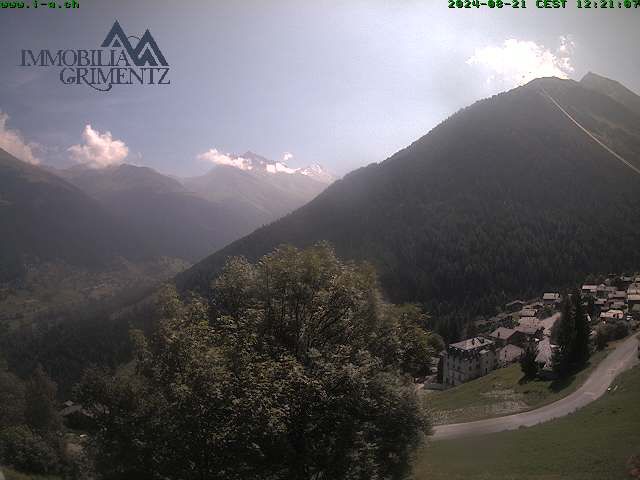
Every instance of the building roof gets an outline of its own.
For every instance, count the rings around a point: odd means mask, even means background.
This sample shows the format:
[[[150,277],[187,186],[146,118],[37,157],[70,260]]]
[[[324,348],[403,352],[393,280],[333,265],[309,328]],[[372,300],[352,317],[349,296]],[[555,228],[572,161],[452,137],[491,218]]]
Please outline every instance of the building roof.
[[[560,298],[560,294],[558,293],[548,292],[543,294],[543,300],[557,300]]]
[[[525,302],[521,300],[514,300],[514,301],[507,303],[506,306],[510,306],[518,304],[524,304]]]
[[[640,301],[640,293],[638,294],[634,294],[628,295],[627,300],[630,301]]]
[[[555,345],[552,345],[549,339],[544,339],[538,343],[537,353],[536,360],[535,358],[536,363],[543,364],[543,369],[552,369],[553,365],[553,352],[555,348]]]
[[[486,346],[493,345],[494,342],[488,339],[480,337],[476,337],[468,339],[456,343],[450,344],[450,347],[462,350],[473,350],[477,348]]]
[[[516,360],[521,357],[524,352],[523,349],[515,345],[508,344],[500,350],[498,355],[500,360],[506,362],[512,362]]]
[[[585,291],[596,292],[598,287],[595,285],[586,285],[586,284],[582,286],[582,290]]]
[[[509,338],[517,332],[513,329],[511,329],[503,327],[499,327],[494,331],[490,334],[490,336],[496,338],[505,340]]]
[[[620,310],[609,310],[600,314],[600,318],[605,319],[620,319],[624,318],[624,312]]]
[[[519,313],[521,317],[535,317],[537,310],[533,308],[523,308]]]
[[[515,328],[516,331],[521,332],[527,335],[534,335],[538,333],[542,328],[543,327],[537,326],[520,326],[520,325]]]
[[[532,327],[539,328],[540,326],[541,321],[536,317],[521,317],[519,320],[518,325],[522,327]]]
[[[561,313],[558,312],[549,317],[545,318],[546,319],[541,320],[540,324],[544,329],[544,335],[546,336],[550,336],[552,332],[552,330],[555,324],[561,317]]]

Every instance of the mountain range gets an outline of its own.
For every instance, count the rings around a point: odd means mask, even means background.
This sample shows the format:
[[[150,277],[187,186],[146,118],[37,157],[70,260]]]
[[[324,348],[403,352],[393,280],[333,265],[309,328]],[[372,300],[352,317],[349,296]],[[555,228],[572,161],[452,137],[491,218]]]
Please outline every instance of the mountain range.
[[[332,179],[319,167],[307,169],[292,169],[280,162],[271,162],[254,154],[245,154],[253,163],[249,170],[230,165],[215,165],[206,175],[182,181],[162,174],[150,168],[124,164],[100,168],[78,165],[65,169],[36,166],[23,162],[0,150],[0,232],[3,240],[0,249],[0,280],[18,279],[28,266],[57,260],[82,267],[102,268],[117,256],[134,261],[163,257],[176,258],[192,263],[261,226],[287,214],[310,200],[324,189]]]
[[[435,313],[451,312],[463,316],[492,311],[506,299],[566,286],[589,273],[637,269],[640,265],[640,176],[633,168],[640,167],[640,113],[633,107],[640,98],[618,83],[591,74],[581,82],[552,78],[538,79],[526,85],[479,102],[456,113],[420,139],[383,162],[358,169],[334,183],[311,202],[287,216],[227,246],[176,277],[181,290],[204,290],[229,256],[242,255],[253,260],[286,242],[301,247],[325,240],[331,243],[341,257],[373,263],[379,271],[381,283],[392,301],[422,302]]]
[[[0,237],[2,241],[0,247],[0,280],[10,280],[23,274],[28,265],[53,260],[60,260],[73,264],[100,268],[117,256],[135,260],[147,259],[155,253],[146,251],[144,241],[127,231],[127,227],[102,207],[99,202],[76,187],[44,169],[21,161],[0,148]]]

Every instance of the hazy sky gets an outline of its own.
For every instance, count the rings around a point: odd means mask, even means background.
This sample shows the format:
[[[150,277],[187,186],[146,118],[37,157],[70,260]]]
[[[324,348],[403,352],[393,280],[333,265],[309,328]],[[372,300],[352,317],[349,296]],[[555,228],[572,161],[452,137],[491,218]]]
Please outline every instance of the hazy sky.
[[[579,80],[589,69],[618,80],[640,92],[640,11],[577,10],[572,2],[566,10],[537,10],[533,0],[529,0],[527,10],[449,9],[447,0],[341,1],[252,1],[80,0],[79,10],[0,10],[0,146],[10,147],[27,160],[60,165],[85,161],[100,165],[123,161],[147,165],[164,172],[183,175],[202,173],[210,167],[202,153],[210,151],[242,153],[249,150],[279,161],[289,152],[292,167],[318,162],[339,175],[370,162],[379,162],[423,135],[461,107],[539,75],[565,75]],[[59,82],[59,68],[19,68],[21,49],[97,49],[117,18],[128,35],[140,36],[148,27],[170,65],[170,86],[116,86],[106,94],[84,86],[67,86]]]

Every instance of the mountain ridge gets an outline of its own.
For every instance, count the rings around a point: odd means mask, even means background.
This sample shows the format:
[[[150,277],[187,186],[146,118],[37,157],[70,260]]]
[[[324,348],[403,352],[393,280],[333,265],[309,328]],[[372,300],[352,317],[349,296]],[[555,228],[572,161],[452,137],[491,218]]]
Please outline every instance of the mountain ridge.
[[[573,116],[610,147],[640,166],[640,117],[607,96],[588,90],[575,81],[547,78],[480,101],[454,114],[415,142],[380,163],[358,169],[333,184],[311,202],[286,217],[239,240],[177,276],[176,281],[181,290],[199,289],[219,270],[228,256],[243,255],[252,260],[285,242],[302,247],[321,240],[329,241],[344,258],[370,261],[379,269],[381,281],[392,301],[422,302],[436,311],[489,312],[508,297],[535,292],[550,285],[561,287],[587,273],[623,269],[629,264],[640,265],[640,253],[633,245],[640,244],[640,181],[629,176],[624,166],[571,123],[541,92],[549,91]]]

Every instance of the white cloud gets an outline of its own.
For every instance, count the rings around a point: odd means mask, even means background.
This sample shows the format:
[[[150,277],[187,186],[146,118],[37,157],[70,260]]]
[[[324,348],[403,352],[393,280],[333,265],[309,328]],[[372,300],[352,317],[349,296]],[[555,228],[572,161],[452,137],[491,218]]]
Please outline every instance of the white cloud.
[[[6,125],[9,119],[7,114],[0,111],[0,147],[15,157],[25,162],[33,164],[39,164],[40,160],[35,156],[33,151],[37,146],[35,143],[27,143],[22,136],[19,131],[8,129]]]
[[[575,44],[568,35],[559,38],[559,46],[554,53],[549,49],[532,41],[509,39],[499,46],[488,46],[476,49],[474,55],[467,60],[467,64],[480,67],[487,75],[487,85],[503,88],[511,88],[525,84],[536,78],[553,76],[561,78],[567,78],[575,71],[571,62]]]
[[[285,152],[283,156],[283,163],[285,163],[292,159],[293,159],[294,155],[293,154],[289,152]]]
[[[242,170],[250,170],[253,168],[251,160],[240,157],[234,157],[220,152],[216,149],[210,149],[208,151],[198,155],[197,159],[210,162],[217,165],[233,166]]]
[[[110,131],[101,133],[90,126],[92,125],[86,125],[82,135],[85,144],[71,146],[68,150],[71,154],[72,159],[78,163],[82,163],[94,168],[104,168],[108,166],[121,164],[128,155],[129,151],[125,143],[120,140],[114,140]]]

